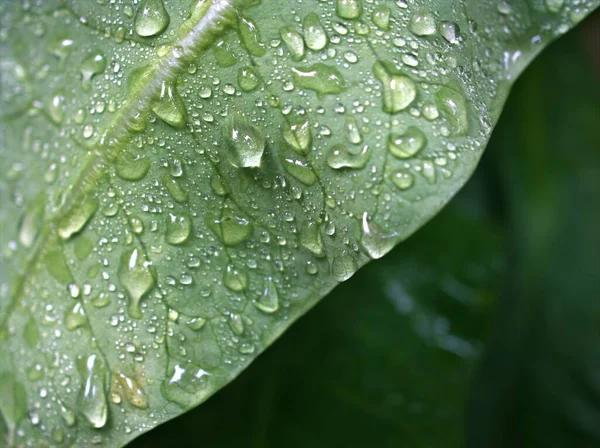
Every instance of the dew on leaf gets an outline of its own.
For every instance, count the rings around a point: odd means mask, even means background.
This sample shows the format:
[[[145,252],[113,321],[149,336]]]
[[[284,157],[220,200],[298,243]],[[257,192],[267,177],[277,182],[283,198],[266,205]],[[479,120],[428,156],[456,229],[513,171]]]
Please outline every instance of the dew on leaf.
[[[358,268],[356,262],[352,256],[347,254],[336,256],[333,260],[331,266],[331,273],[335,280],[342,282],[347,280],[354,275]]]
[[[249,239],[253,232],[253,226],[251,222],[240,213],[233,210],[229,207],[224,207],[221,218],[215,221],[212,227],[217,235],[226,246],[235,246]]]
[[[120,157],[117,158],[115,168],[117,175],[123,179],[129,181],[138,181],[144,178],[150,169],[151,162],[148,157],[133,157],[127,152],[123,152]]]
[[[300,238],[299,236],[300,243],[303,247],[307,249],[313,254],[318,257],[323,257],[325,254],[324,246],[322,238],[320,231],[319,225],[315,222],[308,220],[303,223],[300,232]]]
[[[229,316],[229,325],[232,330],[235,334],[239,336],[243,335],[245,329],[244,328],[244,324],[241,315],[236,313],[230,313]]]
[[[418,36],[427,36],[435,34],[436,30],[436,24],[435,17],[430,12],[424,11],[418,11],[412,15],[409,24],[409,30],[414,34]]]
[[[108,406],[105,385],[106,369],[102,361],[99,356],[94,353],[86,357],[79,357],[77,360],[77,367],[82,379],[82,383],[79,394],[78,403],[78,409],[88,422],[92,428],[101,428],[105,426],[108,416]]]
[[[87,197],[78,204],[70,209],[60,220],[58,226],[58,234],[62,239],[66,240],[75,234],[81,231],[85,225],[89,222],[96,212],[99,204],[97,199],[91,197]]]
[[[234,66],[238,61],[230,45],[223,39],[218,39],[213,46],[213,51],[216,60],[219,66],[223,68]]]
[[[185,126],[187,118],[186,109],[184,103],[173,82],[164,81],[161,86],[160,92],[152,106],[152,110],[157,116],[170,125],[176,128],[182,128]]]
[[[287,172],[295,178],[304,184],[310,186],[315,184],[318,180],[317,176],[308,162],[295,158],[283,158],[282,163]]]
[[[170,21],[170,17],[163,3],[163,0],[144,0],[139,6],[136,13],[134,21],[134,29],[137,34],[142,37],[150,37],[155,36],[163,32],[168,26]]]
[[[372,20],[375,25],[382,30],[386,31],[389,30],[390,18],[391,11],[388,7],[381,5],[376,7],[373,11],[372,16]]]
[[[463,135],[467,133],[469,125],[466,100],[461,92],[453,88],[444,86],[436,93],[436,100],[438,108],[443,112],[454,128],[456,135]]]
[[[368,215],[365,211],[362,216],[361,229],[362,234],[361,239],[361,244],[371,259],[379,259],[389,252],[394,246],[396,242],[397,233],[386,233],[370,220]]]
[[[123,390],[126,399],[134,406],[141,409],[148,409],[148,400],[144,391],[138,383],[138,382],[123,373],[118,373],[117,378]]]
[[[271,314],[277,311],[279,307],[279,300],[277,288],[274,282],[272,277],[265,278],[262,293],[259,299],[253,302],[254,306],[264,313]]]
[[[336,12],[337,16],[343,19],[357,19],[361,16],[362,12],[362,0],[336,0]]]
[[[414,181],[414,176],[408,172],[402,170],[395,172],[392,176],[392,180],[395,185],[401,190],[407,190],[413,185]]]
[[[305,47],[304,40],[302,36],[294,27],[290,26],[287,26],[280,28],[279,32],[282,39],[291,55],[292,61],[300,61],[304,57],[305,53]]]
[[[172,245],[180,245],[185,243],[188,239],[192,230],[192,219],[186,215],[179,215],[169,214],[167,221],[167,227],[165,235],[165,241]]]
[[[242,90],[246,92],[253,91],[258,87],[260,83],[260,79],[254,68],[250,66],[242,67],[238,70],[238,82]]]
[[[147,259],[141,248],[126,249],[121,257],[118,275],[121,282],[129,297],[129,313],[131,317],[138,319],[142,317],[140,303],[142,299],[155,285],[155,278],[151,268],[151,264]]]
[[[104,73],[106,69],[107,63],[105,55],[99,50],[94,50],[84,59],[81,65],[80,70],[81,71],[84,89],[89,90],[91,87],[91,81],[94,76]]]
[[[393,133],[389,135],[387,142],[387,148],[394,156],[400,159],[404,159],[413,157],[424,148],[427,142],[426,135],[418,128],[410,125],[403,134],[399,134]]]
[[[383,89],[382,94],[383,105],[382,106],[384,112],[391,114],[396,114],[405,109],[415,100],[417,92],[416,84],[407,76],[396,70],[392,62],[386,61],[377,61],[373,67],[373,72],[375,76],[382,84]]]
[[[86,314],[81,302],[77,301],[68,307],[65,313],[64,320],[65,327],[69,330],[72,331],[85,325],[87,321]]]
[[[260,57],[266,53],[266,49],[264,43],[262,42],[260,33],[255,22],[248,18],[244,17],[240,17],[238,24],[241,38],[244,46],[252,56]]]
[[[308,67],[300,68],[292,68],[293,76],[295,85],[301,88],[315,91],[320,98],[330,94],[338,94],[342,92],[346,89],[345,81],[342,75],[337,68],[322,63],[318,63]]]
[[[239,167],[248,168],[255,168],[260,167],[263,154],[265,150],[266,142],[264,135],[258,128],[244,118],[237,116],[230,116],[223,125],[223,135],[233,156],[235,165]]]
[[[304,39],[308,48],[314,51],[322,50],[327,45],[328,41],[327,33],[321,23],[319,17],[316,13],[310,13],[304,18],[303,25]]]
[[[248,276],[246,270],[243,268],[238,268],[231,264],[226,267],[223,277],[223,284],[229,289],[235,292],[240,292],[246,289],[248,285]]]
[[[312,135],[309,122],[305,117],[289,117],[282,127],[282,135],[284,140],[297,152],[303,155],[307,155],[312,146]]]
[[[339,144],[331,148],[327,161],[329,166],[334,169],[361,169],[365,167],[370,155],[369,146],[365,145],[358,151],[350,151],[345,145]]]

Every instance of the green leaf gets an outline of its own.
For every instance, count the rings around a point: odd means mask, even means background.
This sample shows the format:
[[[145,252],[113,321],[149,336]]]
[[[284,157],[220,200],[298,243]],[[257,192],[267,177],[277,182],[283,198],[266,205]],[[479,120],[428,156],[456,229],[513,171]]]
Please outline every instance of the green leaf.
[[[380,258],[434,215],[460,188],[475,168],[512,81],[545,44],[583,18],[599,1],[589,0],[575,7],[554,2],[416,2],[340,0],[290,3],[277,0],[162,2],[94,2],[54,0],[4,3],[1,7],[2,128],[0,134],[2,165],[0,347],[2,390],[14,390],[0,402],[9,445],[119,445],[194,406],[228,383],[303,313],[371,258]]]

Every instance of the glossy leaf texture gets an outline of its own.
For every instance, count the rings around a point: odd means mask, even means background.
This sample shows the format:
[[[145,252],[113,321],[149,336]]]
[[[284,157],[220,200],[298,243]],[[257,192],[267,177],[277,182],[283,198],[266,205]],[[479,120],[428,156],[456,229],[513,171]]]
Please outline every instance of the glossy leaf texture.
[[[9,446],[90,445],[117,446],[196,405],[230,381],[304,312],[373,257],[378,259],[434,215],[466,181],[480,157],[513,80],[544,45],[573,26],[598,5],[598,1],[393,1],[343,0],[282,2],[278,0],[114,1],[5,1],[1,7],[2,173],[0,321],[0,382],[4,437]]]

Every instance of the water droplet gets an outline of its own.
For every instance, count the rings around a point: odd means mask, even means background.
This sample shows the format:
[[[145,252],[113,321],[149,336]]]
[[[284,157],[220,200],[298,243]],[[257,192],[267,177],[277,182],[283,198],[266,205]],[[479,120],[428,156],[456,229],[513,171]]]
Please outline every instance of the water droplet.
[[[336,5],[336,13],[340,18],[345,19],[355,19],[359,18],[362,12],[362,0],[337,0]]]
[[[65,102],[66,102],[64,90],[60,89],[55,91],[48,105],[48,113],[51,119],[57,124],[61,124],[64,118],[66,111],[66,107]]]
[[[309,13],[304,19],[303,23],[304,39],[308,48],[314,51],[318,51],[324,48],[328,42],[328,37],[326,32],[320,21],[319,16],[315,13]]]
[[[223,135],[234,157],[234,165],[241,167],[260,167],[261,161],[265,148],[266,141],[263,133],[256,127],[244,119],[238,116],[231,116],[225,123],[223,127]]]
[[[564,4],[564,0],[545,0],[545,3],[548,10],[549,11],[554,13],[560,11]]]
[[[122,388],[126,399],[134,406],[141,409],[148,409],[148,401],[144,391],[136,381],[122,373],[118,373],[117,377]]]
[[[170,213],[167,222],[167,227],[165,237],[166,242],[172,245],[180,245],[185,243],[188,239],[192,230],[192,221],[190,217],[186,215],[177,216]]]
[[[467,111],[467,105],[464,97],[462,93],[452,88],[443,86],[437,93],[436,98],[438,108],[445,113],[446,117],[454,127],[456,135],[463,135],[467,133],[469,126]]]
[[[164,175],[160,178],[163,184],[168,191],[171,196],[175,201],[180,203],[184,202],[188,200],[188,194],[180,185],[176,178],[166,175]]]
[[[95,198],[87,197],[78,204],[72,207],[60,220],[58,226],[58,234],[62,239],[66,240],[83,229],[85,225],[89,222],[96,212],[99,204]]]
[[[229,316],[229,324],[233,332],[239,336],[243,335],[244,331],[244,324],[240,315],[236,313],[231,313]]]
[[[26,247],[31,247],[35,241],[43,223],[44,211],[44,203],[45,197],[41,195],[27,210],[21,220],[19,231],[19,241]]]
[[[253,227],[252,223],[238,212],[234,212],[230,207],[224,207],[221,218],[215,221],[212,227],[217,235],[226,246],[235,246],[249,239],[253,232]]]
[[[168,377],[163,381],[161,391],[163,395],[167,400],[177,403],[182,406],[189,407],[196,405],[199,397],[195,395],[203,390],[207,379],[210,374],[199,366],[191,363],[181,363],[173,366],[170,370]]]
[[[185,126],[187,117],[185,105],[173,82],[163,81],[159,95],[152,105],[152,111],[160,118],[167,123],[176,128],[182,128]]]
[[[124,151],[116,161],[115,169],[118,176],[125,180],[132,181],[137,181],[143,179],[149,171],[151,164],[149,157],[133,157],[129,152]]]
[[[137,248],[125,250],[121,258],[118,275],[121,282],[129,297],[129,313],[132,318],[142,318],[140,303],[143,297],[154,287],[155,281],[154,274],[151,269],[151,262],[148,262],[141,248]]]
[[[105,377],[106,373],[105,368],[101,360],[95,353],[85,358],[77,358],[77,366],[83,381],[80,391],[78,402],[79,411],[82,413],[93,428],[102,428],[106,423],[108,415],[108,406],[105,388]]]
[[[207,320],[201,317],[195,317],[188,320],[187,320],[186,324],[190,329],[194,331],[198,331],[205,327]]]
[[[372,16],[372,20],[375,25],[382,30],[386,31],[389,30],[390,14],[392,13],[388,7],[380,5],[376,7],[373,11]]]
[[[231,290],[236,292],[240,292],[246,289],[248,285],[248,278],[246,270],[242,268],[237,268],[230,263],[226,268],[223,278],[223,282],[226,287]]]
[[[163,32],[167,27],[169,25],[170,19],[169,15],[165,8],[162,0],[145,0],[138,7],[134,21],[134,29],[137,34],[142,37],[149,37],[157,35]]]
[[[67,308],[64,319],[65,326],[68,330],[72,331],[86,324],[87,320],[84,309],[81,302],[77,301]]]
[[[300,232],[300,244],[307,249],[317,257],[323,257],[325,254],[324,246],[319,226],[316,222],[310,221],[305,221],[302,225]]]
[[[60,414],[64,421],[67,426],[71,427],[75,425],[76,420],[76,416],[74,412],[65,405],[64,404],[60,399],[57,399],[57,403],[59,407],[59,410]]]
[[[254,68],[250,66],[239,68],[238,73],[238,82],[242,90],[247,92],[255,90],[260,84],[260,79],[257,73]]]
[[[304,184],[309,186],[315,184],[318,180],[317,176],[308,162],[299,159],[291,158],[282,158],[282,163],[287,172],[294,177]]]
[[[272,277],[267,277],[264,282],[263,292],[259,300],[253,302],[254,305],[260,310],[265,313],[271,314],[277,311],[279,307],[278,296],[278,292],[275,284]]]
[[[213,51],[216,60],[218,64],[221,68],[225,68],[230,67],[235,65],[238,61],[230,45],[223,39],[218,39],[213,46]]]
[[[460,32],[458,25],[456,23],[444,21],[440,23],[440,32],[444,39],[450,43],[453,44],[457,43]]]
[[[374,259],[378,259],[382,257],[386,254],[393,248],[396,241],[397,233],[385,234],[378,226],[369,221],[368,213],[363,213],[361,230],[362,230],[361,244],[369,256]]]
[[[312,136],[309,121],[304,117],[298,116],[296,117],[288,117],[287,120],[282,127],[282,135],[285,141],[297,152],[303,155],[307,155],[312,145]]]
[[[262,43],[260,33],[255,23],[251,20],[245,17],[241,17],[238,23],[239,27],[239,30],[242,42],[245,47],[251,55],[259,57],[264,55],[266,51],[265,45]]]
[[[103,53],[97,50],[90,53],[83,61],[80,69],[82,74],[83,86],[85,90],[89,90],[91,87],[91,81],[94,76],[104,73],[107,65],[106,59]]]
[[[403,171],[399,171],[393,174],[392,179],[393,183],[401,190],[407,190],[413,185],[414,181],[414,176],[407,172]]]
[[[342,282],[347,280],[354,275],[357,269],[356,263],[352,257],[352,256],[346,254],[338,256],[333,259],[331,267],[331,272],[333,276],[337,281]]]
[[[299,61],[304,57],[305,53],[305,48],[304,41],[302,35],[293,27],[291,26],[281,27],[279,31],[281,38],[287,47],[293,61]]]
[[[360,169],[365,167],[370,155],[369,149],[368,145],[364,145],[359,152],[351,151],[344,145],[339,144],[332,147],[329,155],[327,159],[327,162],[330,167],[334,169],[342,169],[346,168],[351,169]]]
[[[411,18],[409,25],[409,30],[414,34],[418,36],[426,36],[434,34],[436,31],[436,24],[434,16],[430,13],[425,11],[417,11]]]
[[[346,128],[348,136],[348,140],[353,144],[357,145],[362,143],[362,136],[358,127],[356,121],[354,117],[349,117],[346,122]]]
[[[427,140],[425,134],[418,128],[411,126],[402,134],[390,134],[388,138],[387,145],[388,150],[396,157],[402,159],[410,158],[414,156],[425,147]]]
[[[424,162],[422,168],[421,173],[425,178],[429,184],[434,184],[436,181],[436,172],[434,164],[431,162]]]
[[[396,114],[405,109],[415,100],[417,92],[416,84],[411,79],[395,69],[393,63],[378,61],[373,65],[373,71],[376,78],[382,83],[383,89],[382,95],[383,101],[383,111],[390,114]]]
[[[309,67],[303,68],[292,68],[294,82],[298,87],[315,91],[320,99],[329,94],[337,94],[345,91],[345,81],[341,73],[336,68],[321,63],[317,63]]]

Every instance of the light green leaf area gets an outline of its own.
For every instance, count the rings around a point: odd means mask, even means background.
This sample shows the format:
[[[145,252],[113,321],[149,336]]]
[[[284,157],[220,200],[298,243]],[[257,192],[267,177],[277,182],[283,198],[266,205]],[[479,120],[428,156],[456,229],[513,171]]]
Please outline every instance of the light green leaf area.
[[[472,0],[308,0],[94,1],[74,0],[12,1],[1,3],[1,64],[0,359],[0,435],[7,446],[117,446],[199,404],[234,378],[298,317],[372,258],[381,257],[428,220],[456,193],[476,166],[513,80],[542,47],[585,17],[599,1],[528,0],[507,2]]]

